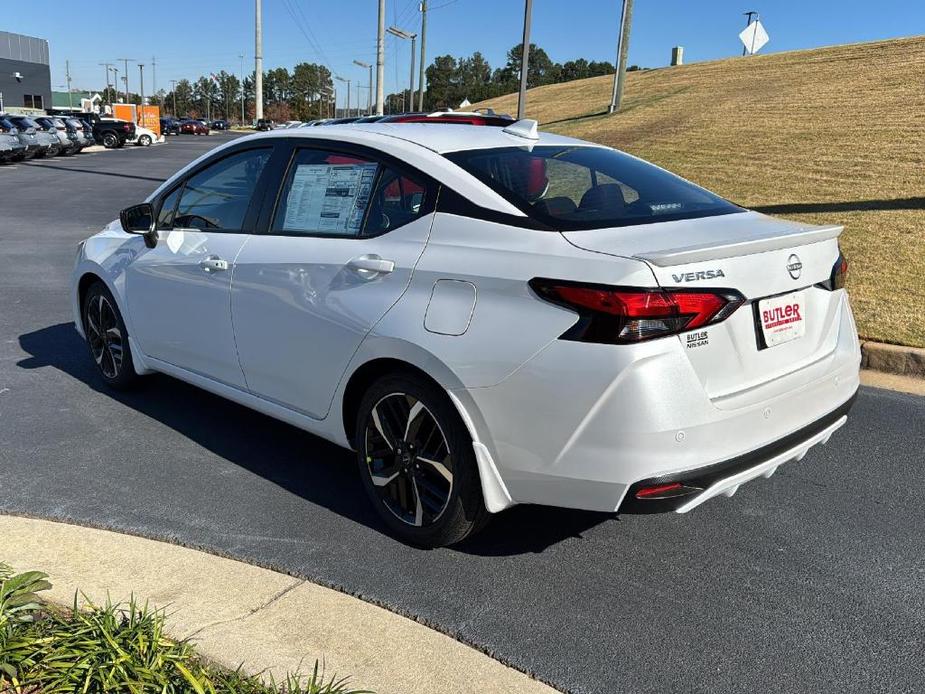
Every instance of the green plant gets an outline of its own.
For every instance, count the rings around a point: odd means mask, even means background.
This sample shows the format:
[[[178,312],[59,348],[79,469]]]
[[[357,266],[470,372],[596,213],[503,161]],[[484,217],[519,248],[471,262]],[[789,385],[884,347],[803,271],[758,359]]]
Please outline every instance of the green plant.
[[[36,594],[51,587],[46,574],[35,571],[15,574],[9,565],[0,562],[0,679],[4,675],[12,677],[17,673],[13,661],[8,655],[8,644],[17,625],[32,623],[43,606]]]

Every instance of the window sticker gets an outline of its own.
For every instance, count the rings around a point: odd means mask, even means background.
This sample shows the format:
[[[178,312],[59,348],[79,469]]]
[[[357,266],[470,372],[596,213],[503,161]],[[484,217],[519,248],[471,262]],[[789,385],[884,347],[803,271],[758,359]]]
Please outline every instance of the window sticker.
[[[293,177],[287,200],[283,231],[307,231],[345,235],[359,235],[378,164],[371,162],[351,164],[299,164]]]

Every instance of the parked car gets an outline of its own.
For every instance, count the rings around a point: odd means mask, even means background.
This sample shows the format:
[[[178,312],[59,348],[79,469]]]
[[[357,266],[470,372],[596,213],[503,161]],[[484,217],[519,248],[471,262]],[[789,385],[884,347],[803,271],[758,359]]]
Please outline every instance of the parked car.
[[[268,119],[258,119],[254,128],[258,131],[265,131],[274,130],[275,126],[272,120]]]
[[[80,147],[77,141],[76,134],[69,133],[64,121],[59,118],[55,118],[46,116],[42,116],[32,119],[38,124],[47,132],[54,134],[58,140],[59,148],[58,153],[65,156],[71,155],[79,151]]]
[[[359,120],[359,117],[344,117],[342,118],[334,118],[330,119],[318,124],[323,126],[334,125],[339,125],[344,124],[353,123]]]
[[[60,143],[56,132],[50,132],[41,125],[29,117],[18,115],[8,115],[9,120],[19,129],[20,133],[33,134],[38,145],[34,155],[35,158],[52,157],[56,156],[60,149]]]
[[[181,134],[209,135],[209,128],[200,121],[192,119],[181,120],[179,125]]]
[[[161,133],[166,137],[172,135],[180,135],[180,123],[177,119],[168,117],[166,118],[161,118],[160,121]]]
[[[490,514],[522,502],[600,511],[686,511],[803,457],[844,425],[859,386],[860,348],[845,285],[847,265],[837,242],[843,227],[790,222],[746,210],[638,158],[581,140],[538,132],[535,120],[502,127],[408,123],[398,139],[393,125],[296,130],[232,140],[168,179],[148,198],[79,246],[70,291],[74,318],[102,380],[114,388],[128,387],[141,373],[164,372],[355,450],[361,484],[384,523],[406,542],[429,546],[455,543],[482,527]]]
[[[323,125],[330,121],[331,119],[324,118],[326,119],[319,119],[313,120],[303,123],[300,127],[304,128],[309,127],[314,127],[318,126]]]
[[[43,148],[38,139],[35,128],[28,128],[21,129],[15,124],[14,117],[0,113],[0,122],[2,122],[5,130],[16,136],[23,148],[12,156],[12,161],[21,161],[33,159]]]
[[[372,123],[380,121],[386,117],[383,115],[370,115],[368,116],[359,118],[354,122],[361,123]]]
[[[224,119],[217,119],[212,121],[211,128],[215,130],[227,130],[230,126],[229,122]]]
[[[97,144],[101,144],[108,149],[123,147],[126,141],[134,137],[135,125],[128,121],[108,117],[97,114],[78,111],[71,111],[62,114],[79,118],[91,124],[94,139]]]
[[[505,127],[514,123],[514,119],[509,116],[496,114],[492,111],[484,113],[473,112],[438,111],[429,113],[404,113],[383,117],[380,122],[399,123],[441,123],[496,126]]]
[[[70,118],[65,118],[64,122],[69,134],[73,132],[77,142],[80,151],[91,145],[95,144],[92,134],[92,127],[77,118]]]
[[[16,128],[9,121],[0,116],[0,161],[7,162],[17,160],[21,160],[26,151],[26,146],[20,140]]]
[[[154,131],[142,126],[136,125],[135,132],[135,137],[127,141],[138,146],[149,146],[159,138]]]

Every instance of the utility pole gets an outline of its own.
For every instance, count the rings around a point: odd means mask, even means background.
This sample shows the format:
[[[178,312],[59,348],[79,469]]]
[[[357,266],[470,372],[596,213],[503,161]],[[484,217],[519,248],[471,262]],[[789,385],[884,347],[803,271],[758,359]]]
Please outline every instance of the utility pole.
[[[358,81],[356,87],[357,91],[356,98],[356,116],[360,118],[360,90],[362,86]],[[371,90],[371,85],[368,85],[370,88]]]
[[[256,0],[255,15],[255,119],[263,119],[263,77],[262,73],[263,69],[262,42],[262,0]]]
[[[746,25],[746,29],[752,22],[752,16],[755,16],[758,20],[759,14],[755,11],[748,11],[742,14],[746,15],[747,20]],[[744,56],[748,54],[748,47],[743,45],[743,51],[742,55]]]
[[[528,77],[530,37],[530,31],[532,12],[532,0],[525,0],[525,8],[523,32],[521,70],[520,88],[518,98],[517,118],[519,120],[525,117],[526,100],[526,93]]]
[[[384,38],[385,30],[385,0],[379,0],[378,17],[377,44],[377,58],[376,65],[377,69],[376,88],[376,115],[383,115],[384,87]],[[371,79],[370,81],[370,93],[372,88]]]
[[[157,104],[157,94],[156,71],[156,61],[154,56],[152,56],[152,97],[155,101],[155,104]]]
[[[418,110],[424,111],[424,85],[426,57],[426,29],[427,7],[427,0],[421,0],[420,9],[422,17],[421,22],[421,49],[419,75],[418,83],[419,89],[419,97]],[[413,102],[410,109],[413,110]]]
[[[626,73],[626,67],[631,29],[633,5],[633,0],[623,0],[623,7],[621,15],[620,32],[611,103],[608,110],[610,114],[619,111],[622,102]]]
[[[139,63],[140,83],[140,100],[141,102],[137,114],[137,122],[143,125],[144,123],[143,113],[144,107],[144,86],[143,71],[144,65]]]
[[[119,91],[118,86],[119,78],[118,76],[119,70],[115,67],[112,68],[113,76],[113,97],[117,100]],[[111,99],[110,104],[111,108],[114,103]]]
[[[173,102],[173,115],[176,119],[177,115],[176,91],[177,80],[170,80],[172,88]]]
[[[241,123],[243,127],[245,120],[245,101],[244,78],[243,72],[245,55],[242,53],[239,57],[241,61],[240,76],[241,102]]]
[[[128,77],[128,61],[133,61],[136,59],[130,58],[116,58],[124,62],[124,67],[123,78],[125,86],[125,103],[129,103],[129,96],[128,92],[129,88]]]
[[[66,60],[66,77],[68,96],[69,105],[69,109],[73,108],[72,100],[71,87],[71,77],[69,71],[69,60]]]

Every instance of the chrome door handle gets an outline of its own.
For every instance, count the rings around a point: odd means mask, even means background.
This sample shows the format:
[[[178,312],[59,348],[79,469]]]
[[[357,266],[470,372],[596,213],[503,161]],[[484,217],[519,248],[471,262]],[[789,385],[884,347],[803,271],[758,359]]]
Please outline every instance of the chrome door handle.
[[[384,259],[377,255],[372,254],[357,257],[348,261],[347,267],[355,271],[362,277],[371,277],[378,274],[383,274],[390,273],[395,269],[395,265],[394,261]]]
[[[222,259],[217,256],[210,256],[199,262],[200,268],[207,272],[225,271],[229,269],[229,264],[227,260]]]

